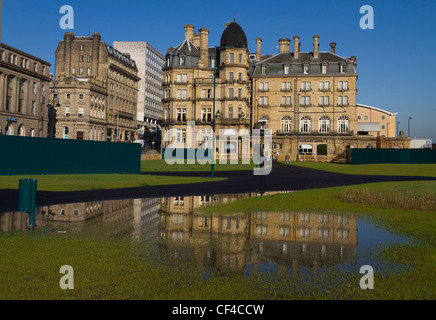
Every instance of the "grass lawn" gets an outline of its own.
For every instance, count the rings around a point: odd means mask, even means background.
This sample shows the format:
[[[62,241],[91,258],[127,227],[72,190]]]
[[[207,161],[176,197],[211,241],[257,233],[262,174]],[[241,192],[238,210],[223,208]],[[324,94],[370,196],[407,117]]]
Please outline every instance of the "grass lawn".
[[[360,175],[376,175],[399,176],[419,176],[436,177],[436,164],[377,164],[355,165],[328,163],[300,162],[292,162],[291,164],[296,166],[327,171],[345,174]]]
[[[409,209],[407,204],[414,203],[416,195],[436,197],[436,182],[392,182],[314,190],[247,199],[227,204],[221,204],[205,208],[206,212],[221,214],[267,210],[273,212],[315,212],[351,214],[371,219],[389,230],[414,237],[419,240],[421,244],[405,244],[388,247],[374,252],[388,261],[400,263],[409,267],[404,271],[386,274],[381,270],[375,272],[375,289],[364,291],[358,286],[361,275],[357,272],[340,272],[327,275],[320,274],[318,281],[327,286],[320,290],[317,284],[311,282],[302,287],[290,277],[281,278],[260,274],[254,277],[248,277],[241,273],[234,273],[213,277],[205,282],[204,275],[177,265],[171,267],[166,264],[156,264],[156,260],[147,257],[141,243],[135,243],[130,240],[105,237],[98,238],[93,234],[48,234],[23,232],[0,234],[0,278],[2,282],[0,289],[0,299],[100,299],[233,300],[348,299],[425,299],[434,300],[436,296],[436,249],[436,212],[431,201],[420,209]],[[64,265],[70,265],[74,268],[75,290],[60,290],[59,285],[59,268]],[[354,197],[346,198],[356,192],[387,195],[385,200],[382,196],[376,204],[361,204]],[[393,193],[407,198],[404,202],[392,207],[389,198]]]
[[[196,177],[178,177],[138,175],[45,175],[41,176],[0,176],[0,189],[18,189],[20,179],[38,179],[38,191],[55,191],[59,192],[74,191],[100,190],[113,189],[129,188],[149,186],[160,185],[169,185],[208,182],[212,181],[210,178]],[[224,180],[224,178],[215,178],[213,181],[219,181]]]
[[[203,165],[197,164],[179,164],[169,165],[163,160],[152,160],[148,161],[141,161],[141,171],[144,172],[150,171],[153,172],[163,171],[180,172],[203,171],[211,171],[211,164]],[[246,165],[242,164],[233,165],[235,164],[219,164],[219,160],[215,167],[215,171],[229,171],[248,170],[252,170],[256,166],[253,164]]]

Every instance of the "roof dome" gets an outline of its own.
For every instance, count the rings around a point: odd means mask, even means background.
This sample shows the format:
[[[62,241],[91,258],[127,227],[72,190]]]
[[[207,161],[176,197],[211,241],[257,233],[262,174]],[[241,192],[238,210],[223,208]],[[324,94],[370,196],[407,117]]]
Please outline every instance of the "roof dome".
[[[228,46],[239,48],[248,48],[246,35],[240,25],[235,22],[231,22],[226,28],[222,36],[220,45],[221,47]]]

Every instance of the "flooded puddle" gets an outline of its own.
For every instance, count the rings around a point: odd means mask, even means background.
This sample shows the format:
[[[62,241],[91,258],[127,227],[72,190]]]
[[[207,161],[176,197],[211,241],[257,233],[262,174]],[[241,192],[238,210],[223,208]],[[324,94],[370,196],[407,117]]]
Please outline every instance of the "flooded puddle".
[[[198,209],[209,204],[231,202],[239,199],[267,195],[253,193],[233,195],[179,197],[151,199],[120,200],[54,205],[37,209],[36,228],[60,233],[90,231],[97,234],[107,226],[116,226],[110,237],[123,237],[139,243],[143,249],[144,256],[151,257],[157,263],[164,263],[169,266],[184,267],[204,273],[204,279],[218,274],[235,273],[251,276],[257,274],[267,274],[294,278],[303,277],[315,279],[322,274],[346,270],[357,270],[363,265],[382,266],[394,270],[396,266],[390,266],[372,254],[374,249],[405,242],[409,240],[377,227],[369,221],[346,215],[332,215],[298,212],[269,212],[263,211],[224,215],[208,215],[201,213]],[[6,213],[0,215],[0,231],[26,231],[28,215],[23,213]]]

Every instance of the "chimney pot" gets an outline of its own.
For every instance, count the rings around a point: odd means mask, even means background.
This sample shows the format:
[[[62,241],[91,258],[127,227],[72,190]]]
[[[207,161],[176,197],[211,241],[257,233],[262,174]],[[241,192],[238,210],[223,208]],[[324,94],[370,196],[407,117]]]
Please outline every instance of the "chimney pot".
[[[257,47],[256,54],[256,60],[259,61],[261,60],[261,46],[262,40],[259,36],[256,40]]]
[[[297,59],[299,58],[300,46],[299,39],[301,38],[297,35],[295,36],[294,37],[294,58]]]
[[[192,41],[193,39],[194,33],[194,29],[195,27],[191,24],[187,24],[189,25],[185,25],[184,30],[185,28],[185,39],[188,39]]]
[[[335,54],[336,43],[334,42],[333,41],[330,45],[331,47],[331,53]]]
[[[279,40],[279,52],[280,54],[285,53],[289,53],[290,49],[290,40],[286,38],[283,38]]]
[[[313,37],[314,41],[314,58],[319,58],[319,37],[320,36],[316,35]]]

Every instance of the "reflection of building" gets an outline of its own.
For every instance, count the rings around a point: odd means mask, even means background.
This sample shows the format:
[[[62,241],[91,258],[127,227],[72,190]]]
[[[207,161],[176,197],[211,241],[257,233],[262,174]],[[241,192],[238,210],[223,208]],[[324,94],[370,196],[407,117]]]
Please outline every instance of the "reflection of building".
[[[141,79],[138,90],[137,121],[138,128],[142,133],[145,128],[151,126],[156,127],[157,121],[162,119],[162,87],[163,77],[162,68],[165,62],[164,56],[156,49],[146,42],[121,42],[117,41],[113,43],[115,49],[132,58],[136,62],[138,69],[138,75]]]
[[[49,224],[55,226],[59,226],[79,228],[104,226],[129,224],[133,227],[134,213],[134,205],[133,200],[113,200],[109,201],[100,201],[81,203],[55,205],[46,207],[39,208],[39,213],[43,215],[42,224],[43,225]],[[41,225],[37,223],[36,227],[40,227]]]
[[[147,199],[138,199],[134,200],[134,226],[135,230],[133,238],[142,241],[148,239],[157,239],[159,234],[159,212],[161,204],[161,199]]]
[[[267,263],[275,263],[279,271],[291,266],[294,273],[300,266],[316,268],[335,265],[346,261],[355,263],[357,242],[357,219],[344,216],[339,216],[319,214],[299,213],[284,212],[280,213],[262,212],[252,213],[251,235],[252,249],[250,255],[250,261],[253,265],[253,271],[257,272],[259,265]]]
[[[135,61],[114,49],[102,41],[99,33],[94,33],[92,37],[78,37],[70,32],[66,32],[64,38],[59,44],[56,51],[56,68],[54,85],[57,90],[61,106],[57,113],[56,137],[66,139],[109,141],[119,140],[124,141],[134,141],[136,131],[136,115],[138,86],[137,67]]]
[[[259,270],[259,265],[273,263],[278,269],[286,271],[288,267],[293,267],[294,271],[302,266],[315,268],[334,265],[345,262],[355,263],[357,242],[357,221],[353,217],[286,212],[282,213],[258,212],[247,214],[209,215],[198,213],[196,209],[212,202],[230,202],[242,198],[261,196],[261,194],[244,194],[239,196],[227,195],[165,198],[162,202],[160,213],[160,238],[165,241],[167,248],[171,248],[177,258],[195,262],[197,267],[214,266],[218,271],[230,270],[242,272],[251,266],[254,273]]]
[[[50,63],[9,46],[1,43],[0,72],[0,134],[36,137],[47,137],[48,113],[46,105],[48,97],[51,78],[50,71]]]

